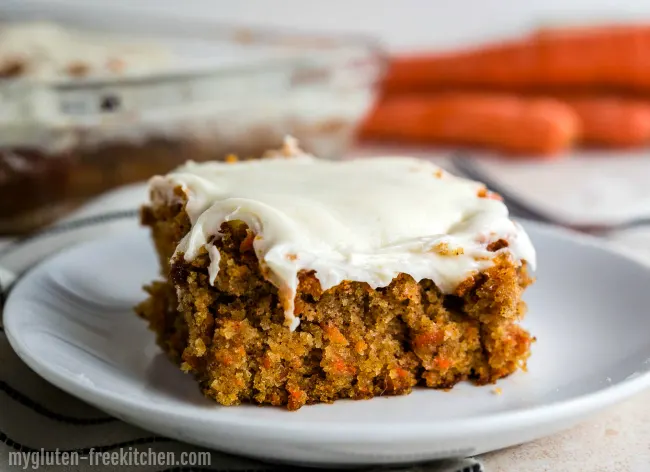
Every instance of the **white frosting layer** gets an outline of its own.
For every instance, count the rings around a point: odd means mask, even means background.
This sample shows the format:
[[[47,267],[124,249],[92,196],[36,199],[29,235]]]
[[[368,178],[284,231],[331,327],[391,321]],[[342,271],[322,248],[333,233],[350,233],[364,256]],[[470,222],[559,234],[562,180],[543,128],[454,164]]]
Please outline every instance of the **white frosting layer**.
[[[66,28],[50,22],[34,22],[30,23],[9,23],[0,25],[0,67],[19,61],[23,67],[21,77],[44,79],[64,78],[78,74],[85,76],[109,76],[144,73],[163,69],[169,65],[171,58],[170,52],[152,42],[129,39],[117,40],[115,36]],[[75,73],[75,69],[83,68],[83,73]]]
[[[313,270],[324,291],[346,280],[367,282],[373,288],[386,286],[400,273],[410,274],[415,280],[430,279],[443,291],[449,293],[474,272],[486,269],[491,265],[496,254],[508,251],[516,262],[524,260],[535,267],[535,252],[525,230],[509,219],[507,209],[501,201],[477,196],[484,185],[447,174],[431,163],[407,157],[389,157],[332,162],[305,155],[290,158],[280,157],[235,163],[188,163],[164,177],[154,177],[150,183],[154,204],[174,199],[174,187],[181,186],[188,198],[186,209],[193,227],[176,249],[188,261],[194,259],[201,248],[206,247],[212,260],[209,271],[212,282],[218,273],[219,256],[210,241],[213,236],[218,237],[222,223],[232,220],[243,220],[256,235],[253,247],[270,281],[279,288],[291,328],[295,328],[299,322],[294,316],[293,304],[300,270]],[[487,244],[500,239],[508,240],[509,246],[495,253],[487,250]]]

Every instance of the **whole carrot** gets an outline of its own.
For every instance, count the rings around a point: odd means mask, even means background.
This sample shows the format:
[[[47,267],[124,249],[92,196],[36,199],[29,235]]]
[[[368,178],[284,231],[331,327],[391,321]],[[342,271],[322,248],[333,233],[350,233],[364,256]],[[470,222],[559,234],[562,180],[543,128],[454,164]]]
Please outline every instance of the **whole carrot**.
[[[562,98],[575,112],[580,119],[582,132],[581,141],[586,144],[599,146],[616,147],[635,147],[650,144],[650,102],[614,97],[572,97],[574,98]]]
[[[470,86],[522,90],[542,89],[567,87],[584,89],[605,88],[645,92],[650,90],[650,25],[622,26],[608,26],[597,27],[541,30],[524,38],[477,48],[472,50],[442,54],[421,54],[393,58],[385,83],[386,91],[408,91],[446,87]]]
[[[563,151],[573,143],[579,134],[579,120],[570,107],[554,99],[521,98],[511,95],[483,93],[446,93],[438,95],[418,96],[397,96],[387,97],[380,101],[363,126],[361,136],[371,139],[483,146],[513,154],[553,155]]]

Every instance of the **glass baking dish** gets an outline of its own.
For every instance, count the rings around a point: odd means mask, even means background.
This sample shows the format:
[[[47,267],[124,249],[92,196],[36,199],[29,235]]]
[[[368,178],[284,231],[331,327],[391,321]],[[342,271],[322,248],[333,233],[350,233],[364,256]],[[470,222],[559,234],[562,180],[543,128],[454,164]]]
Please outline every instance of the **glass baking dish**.
[[[277,148],[287,133],[297,138],[302,148],[324,158],[337,159],[352,140],[356,127],[374,100],[374,86],[384,70],[384,54],[374,41],[363,38],[341,38],[216,25],[212,22],[179,22],[166,17],[132,18],[125,13],[98,14],[97,9],[66,11],[56,7],[47,12],[13,5],[11,9],[0,6],[0,101],[0,234],[26,233],[55,220],[86,199],[118,185],[144,180],[154,174],[166,172],[189,159],[197,161],[220,159],[231,153],[243,158],[259,157],[268,148]]]

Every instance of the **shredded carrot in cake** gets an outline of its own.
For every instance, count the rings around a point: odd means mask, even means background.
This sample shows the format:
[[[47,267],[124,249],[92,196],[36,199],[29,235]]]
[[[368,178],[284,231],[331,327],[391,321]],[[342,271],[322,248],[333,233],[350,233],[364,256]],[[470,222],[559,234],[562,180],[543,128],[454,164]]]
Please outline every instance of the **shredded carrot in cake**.
[[[246,236],[246,237],[240,244],[240,252],[247,252],[253,249],[254,234],[250,233]]]
[[[325,334],[333,343],[337,344],[348,345],[348,341],[343,335],[338,328],[332,325],[326,325],[322,328]]]
[[[403,378],[408,376],[408,372],[405,370],[399,367],[398,366],[395,370],[395,371],[398,376],[399,377]]]

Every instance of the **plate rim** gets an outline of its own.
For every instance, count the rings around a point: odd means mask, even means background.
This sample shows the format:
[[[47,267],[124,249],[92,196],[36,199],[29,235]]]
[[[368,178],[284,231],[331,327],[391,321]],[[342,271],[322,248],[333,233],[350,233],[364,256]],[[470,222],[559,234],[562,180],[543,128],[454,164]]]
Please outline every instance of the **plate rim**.
[[[6,336],[14,352],[37,374],[60,389],[103,410],[103,405],[109,405],[112,410],[133,418],[155,415],[169,422],[178,420],[198,422],[231,429],[238,429],[261,438],[281,434],[295,441],[307,438],[316,433],[321,441],[335,441],[352,436],[357,443],[371,442],[394,441],[395,423],[379,422],[370,424],[358,423],[353,424],[325,423],[309,420],[302,422],[281,423],[269,418],[257,418],[253,416],[230,416],[220,417],[187,407],[175,410],[165,409],[165,403],[140,402],[106,389],[98,388],[78,378],[65,375],[64,371],[43,361],[32,353],[19,334],[14,337],[14,329],[19,324],[17,315],[12,315],[14,305],[29,282],[47,269],[48,265],[65,258],[70,254],[94,245],[100,246],[121,239],[131,239],[146,230],[137,228],[75,244],[42,260],[17,281],[6,302],[3,312],[3,319]],[[650,387],[650,369],[616,383],[585,394],[546,404],[461,418],[446,419],[435,421],[408,421],[408,429],[402,428],[400,434],[401,440],[421,440],[442,435],[448,438],[465,436],[469,430],[475,434],[495,434],[520,428],[525,425],[554,423],[568,418],[578,418],[619,402]],[[650,264],[633,256],[631,251],[596,237],[541,223],[518,219],[524,226],[548,237],[568,240],[616,255],[650,273]],[[215,411],[220,408],[230,408],[215,404]]]

